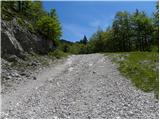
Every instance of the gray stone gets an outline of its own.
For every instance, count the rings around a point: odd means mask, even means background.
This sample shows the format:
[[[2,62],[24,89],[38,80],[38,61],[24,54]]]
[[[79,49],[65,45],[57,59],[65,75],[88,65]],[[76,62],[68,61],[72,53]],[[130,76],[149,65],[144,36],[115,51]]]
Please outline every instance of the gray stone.
[[[19,52],[23,52],[23,49],[19,42],[15,39],[14,35],[8,31],[2,31],[1,34],[1,39],[2,37],[1,41],[1,45],[2,49],[1,47],[2,53],[2,58],[3,56],[3,55],[8,54],[16,54],[14,55],[21,53]]]
[[[37,63],[36,62],[32,62],[27,64],[30,66],[37,66]]]
[[[34,80],[38,79],[34,76],[33,79]]]
[[[17,77],[21,76],[17,73],[14,73],[15,78],[16,77]]]
[[[37,63],[36,62],[32,62],[31,65],[32,66],[37,66]]]
[[[20,75],[25,76],[27,74],[25,72],[21,72]]]
[[[6,79],[11,79],[13,77],[9,76],[5,76]]]
[[[7,58],[7,60],[11,62],[17,62],[18,61],[18,57],[16,55],[12,55]]]

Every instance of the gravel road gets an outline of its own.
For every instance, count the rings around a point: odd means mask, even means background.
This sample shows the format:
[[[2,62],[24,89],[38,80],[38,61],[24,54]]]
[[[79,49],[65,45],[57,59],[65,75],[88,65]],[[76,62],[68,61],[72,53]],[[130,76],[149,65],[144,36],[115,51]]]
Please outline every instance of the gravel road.
[[[82,118],[86,119],[95,118],[154,118],[159,118],[159,105],[158,100],[154,98],[154,93],[145,93],[139,90],[132,85],[131,82],[119,74],[116,65],[113,64],[108,57],[101,54],[90,54],[88,55],[73,55],[67,58],[65,62],[57,64],[42,71],[36,76],[36,80],[34,79],[26,84],[19,87],[16,91],[6,94],[2,94],[2,105],[1,118],[22,118],[20,119],[29,118],[73,118]]]

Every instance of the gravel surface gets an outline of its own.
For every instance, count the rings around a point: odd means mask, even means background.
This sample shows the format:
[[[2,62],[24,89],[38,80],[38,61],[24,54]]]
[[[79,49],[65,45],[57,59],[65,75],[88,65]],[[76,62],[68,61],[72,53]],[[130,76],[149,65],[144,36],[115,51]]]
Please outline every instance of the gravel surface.
[[[57,64],[56,66],[45,69],[35,76],[37,78],[20,87],[14,92],[6,94],[2,94],[2,107],[1,118],[53,118],[82,118],[86,119],[95,118],[155,118],[159,119],[159,104],[153,93],[145,93],[139,90],[132,85],[131,82],[119,74],[116,65],[113,64],[108,57],[106,57],[101,54],[90,54],[88,55],[73,55],[68,58],[63,64]]]

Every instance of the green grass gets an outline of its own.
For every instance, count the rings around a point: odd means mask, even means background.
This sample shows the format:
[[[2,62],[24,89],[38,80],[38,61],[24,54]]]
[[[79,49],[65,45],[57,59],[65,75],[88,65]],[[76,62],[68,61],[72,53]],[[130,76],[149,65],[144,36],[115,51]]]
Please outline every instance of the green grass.
[[[159,96],[159,65],[158,58],[159,60],[158,54],[160,53],[156,52],[130,52],[126,53],[128,52],[124,53],[107,53],[107,55],[111,57],[113,62],[117,63],[119,66],[119,70],[121,73],[123,75],[130,79],[131,79],[132,83],[138,88],[146,92],[154,92],[157,99]]]

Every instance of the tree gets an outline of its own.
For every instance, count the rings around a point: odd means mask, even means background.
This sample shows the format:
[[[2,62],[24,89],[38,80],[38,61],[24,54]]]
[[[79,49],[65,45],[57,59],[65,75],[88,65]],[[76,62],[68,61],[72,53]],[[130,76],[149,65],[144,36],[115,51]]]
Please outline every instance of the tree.
[[[118,12],[115,17],[113,23],[112,27],[113,31],[114,40],[112,40],[116,43],[114,43],[115,47],[116,50],[117,48],[117,51],[129,51],[131,50],[131,46],[130,33],[131,35],[130,30],[131,29],[130,22],[130,14],[128,12],[124,11],[125,12]]]
[[[56,9],[55,11],[55,9],[51,9],[49,14],[51,18],[56,19],[57,19]]]
[[[87,43],[88,41],[86,36],[84,34],[84,37],[81,41],[80,39],[80,43],[85,44],[83,45],[87,45]]]
[[[16,1],[2,1],[1,3],[2,11],[4,9],[15,10],[15,7]]]
[[[152,14],[154,15],[153,20],[153,42],[152,40],[153,45],[156,45],[159,49],[158,45],[159,47],[159,5],[157,1],[156,6],[156,11]]]
[[[56,22],[58,21],[56,21],[50,17],[48,16],[44,16],[42,17],[38,20],[36,24],[39,31],[50,39],[57,43],[62,33],[61,31],[61,27],[59,23]]]
[[[148,17],[144,11],[139,12],[141,11],[136,10],[134,13],[130,14],[128,12],[124,11],[117,12],[113,21],[112,27],[106,29],[108,30],[105,31],[99,30],[91,36],[88,46],[89,52],[102,52],[109,51],[116,52],[118,51],[123,52],[136,50],[139,51],[147,51],[151,49],[152,42],[153,40],[153,36],[155,36],[157,35],[154,35],[159,33],[155,29],[157,27],[153,26],[153,22],[151,18]],[[156,33],[153,35],[153,27]]]
[[[132,18],[132,22],[133,36],[137,36],[133,38],[135,42],[136,50],[145,51],[145,50],[149,50],[151,44],[152,34],[152,22],[151,18],[148,17],[145,13],[146,12],[141,11],[143,12],[139,12],[137,9],[135,13],[133,13]]]
[[[104,50],[104,43],[103,34],[103,30],[100,28],[98,28],[97,32],[92,35],[89,42],[88,48],[90,49],[89,52],[100,52]]]
[[[45,16],[47,16],[47,14],[43,9],[42,2],[40,1],[33,1],[31,5],[30,14],[30,18],[33,20],[31,20],[34,25],[36,22],[37,21],[42,17]]]
[[[104,52],[114,52],[116,49],[114,43],[115,43],[114,39],[115,40],[113,36],[114,34],[113,33],[113,29],[109,27],[108,27],[104,33],[103,35],[104,43]]]

